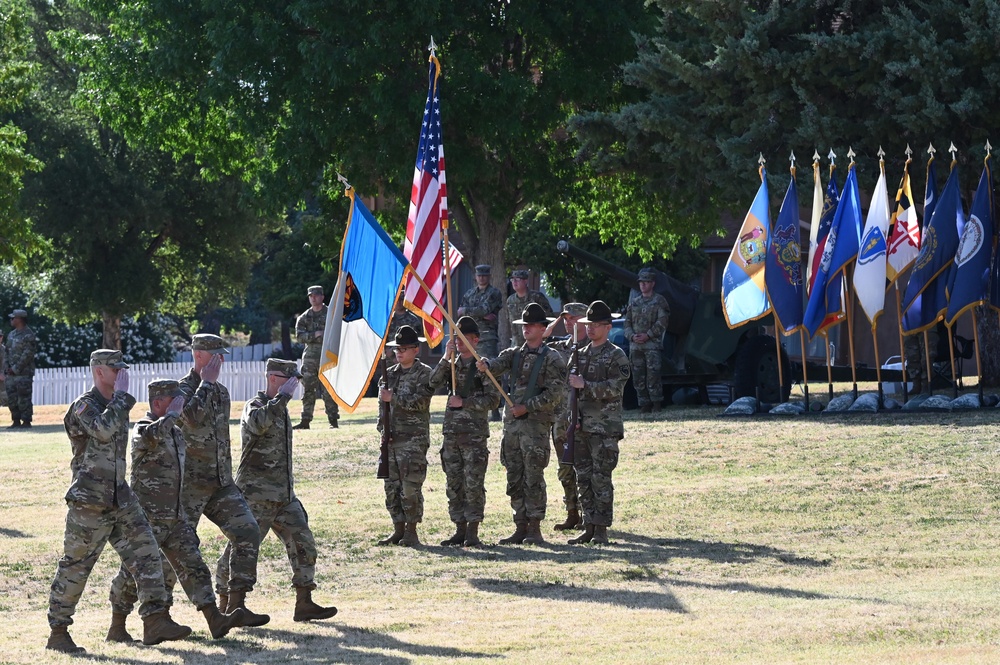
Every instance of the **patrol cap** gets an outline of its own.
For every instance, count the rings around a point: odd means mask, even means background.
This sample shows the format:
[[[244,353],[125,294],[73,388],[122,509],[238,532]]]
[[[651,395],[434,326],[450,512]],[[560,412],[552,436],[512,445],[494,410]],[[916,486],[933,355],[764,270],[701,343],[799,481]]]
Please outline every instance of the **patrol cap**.
[[[477,322],[471,316],[462,316],[457,322],[458,329],[465,335],[479,335],[480,331]]]
[[[563,306],[563,313],[571,316],[582,317],[587,314],[588,307],[586,304],[577,302],[573,302],[567,303]]]
[[[408,325],[403,325],[398,329],[392,342],[387,342],[385,346],[389,347],[418,346],[420,342],[426,341],[425,338],[419,336],[416,330],[412,327]]]
[[[491,275],[491,265],[487,264],[480,264],[475,267],[475,273],[477,276],[482,275]]]
[[[525,269],[516,269],[511,272],[511,278],[523,279],[527,280],[530,276],[529,270]]]
[[[279,374],[288,377],[296,377],[300,378],[302,376],[295,361],[276,358],[267,358],[266,365],[266,373],[271,374]]]
[[[638,281],[656,282],[656,271],[651,267],[645,267],[640,270],[638,274]]]
[[[123,361],[121,351],[110,349],[99,349],[92,352],[90,359],[90,367],[101,366],[105,366],[117,369],[126,369],[130,366]]]
[[[537,303],[531,302],[524,308],[521,319],[513,321],[514,324],[547,323],[553,321],[555,318],[547,317],[543,308]]]
[[[27,319],[28,315],[26,310],[22,309],[14,309],[7,317],[11,319],[16,318],[20,318]]]
[[[314,285],[307,288],[307,295],[324,295],[324,288],[320,285]]]
[[[587,310],[585,318],[580,321],[582,323],[610,323],[613,319],[622,316],[618,313],[612,313],[607,304],[602,301],[598,300],[592,303]]]
[[[193,351],[206,351],[212,354],[230,354],[228,349],[229,345],[224,339],[217,335],[207,333],[193,334],[191,347]]]
[[[178,380],[164,379],[155,379],[148,384],[148,398],[150,401],[165,397],[174,397],[183,395],[182,394]]]

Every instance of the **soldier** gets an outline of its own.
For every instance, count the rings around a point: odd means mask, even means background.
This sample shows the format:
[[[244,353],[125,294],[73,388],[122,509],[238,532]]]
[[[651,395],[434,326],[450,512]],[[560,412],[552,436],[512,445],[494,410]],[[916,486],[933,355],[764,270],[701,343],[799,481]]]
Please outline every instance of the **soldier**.
[[[131,487],[146,516],[162,555],[162,568],[176,571],[188,597],[205,617],[214,640],[225,636],[231,628],[243,625],[243,609],[237,609],[227,616],[219,611],[212,588],[212,577],[200,554],[198,537],[185,515],[181,500],[184,478],[185,440],[176,424],[185,403],[177,380],[153,380],[148,386],[150,410],[136,423],[131,436]],[[113,610],[112,621],[106,640],[110,642],[134,642],[126,627],[126,620],[137,599],[136,582],[123,564],[111,583],[110,599]],[[168,591],[167,606],[173,603]]]
[[[458,328],[470,343],[471,347],[456,337],[449,342],[447,351],[432,373],[430,383],[432,389],[446,383],[451,384],[451,367],[457,345],[460,350],[459,357],[454,360],[455,385],[451,386],[443,427],[442,466],[446,476],[449,514],[456,527],[455,534],[440,545],[482,546],[477,531],[483,519],[486,498],[484,485],[488,462],[489,412],[499,406],[500,393],[493,384],[478,374],[472,350],[479,341],[479,329],[472,317],[464,316],[457,321]]]
[[[924,336],[921,332],[904,337],[905,366],[907,375],[913,386],[909,393],[916,395],[924,391],[926,385],[927,390],[931,391],[933,372],[927,372]],[[927,329],[927,338],[931,352],[932,369],[937,355],[937,351],[941,337],[939,329],[935,326]]]
[[[94,386],[71,404],[64,418],[64,426],[71,443],[73,457],[71,461],[72,481],[65,497],[68,507],[64,540],[64,553],[51,586],[48,619],[51,631],[45,648],[66,653],[80,653],[86,650],[75,644],[67,630],[90,573],[106,543],[110,542],[138,586],[139,612],[143,619],[143,644],[152,644],[183,638],[190,634],[190,628],[176,624],[170,617],[157,543],[141,507],[125,480],[125,452],[128,438],[129,412],[136,399],[128,393],[129,382],[127,368],[120,351],[100,349],[91,353],[90,362]]]
[[[422,330],[423,326],[422,319],[405,307],[402,299],[398,299],[395,306],[388,331],[387,338],[394,338],[398,329],[404,325],[408,325],[418,331]]]
[[[37,340],[34,332],[27,324],[27,312],[23,309],[15,309],[9,316],[13,331],[9,333],[3,343],[5,348],[2,370],[5,377],[5,388],[12,421],[9,429],[31,427],[33,414],[32,401],[32,386],[35,369],[34,357],[37,350]]]
[[[303,390],[301,420],[293,429],[309,429],[313,415],[317,391],[321,393],[330,427],[338,428],[339,412],[338,405],[331,395],[319,381],[323,336],[329,308],[323,303],[324,297],[323,286],[315,285],[307,289],[310,307],[297,318],[295,328],[297,340],[304,345],[301,367]]]
[[[180,425],[186,444],[182,501],[188,521],[195,531],[203,515],[220,528],[231,545],[225,551],[225,581],[220,573],[223,568],[221,561],[217,568],[216,591],[219,596],[219,608],[225,612],[241,608],[245,611],[244,626],[260,626],[269,622],[269,615],[255,613],[246,608],[245,599],[255,586],[259,544],[262,538],[256,519],[242,493],[233,480],[229,422],[231,406],[230,396],[226,386],[218,381],[225,354],[229,354],[227,342],[215,334],[195,334],[192,340],[193,368],[180,382],[180,389],[185,399]],[[168,590],[173,589],[177,578],[169,567],[165,579]]]
[[[240,423],[242,450],[236,479],[257,521],[262,540],[272,529],[284,545],[292,570],[292,584],[296,590],[296,601],[293,618],[297,622],[326,619],[336,615],[337,607],[322,607],[312,601],[311,592],[315,587],[315,567],[317,552],[313,534],[309,527],[307,513],[294,492],[292,465],[292,428],[287,406],[301,375],[294,361],[269,358],[266,364],[267,387],[245,403]],[[228,560],[233,546],[231,541],[219,563],[219,578],[229,578]]]
[[[568,394],[556,411],[558,415],[552,430],[552,438],[557,461],[558,478],[563,488],[567,517],[563,523],[553,525],[556,530],[569,530],[583,527],[582,513],[580,509],[579,492],[575,468],[572,463],[562,464],[563,451],[571,422],[570,402]],[[564,339],[549,342],[549,346],[559,353],[568,367],[573,356],[586,342],[586,331],[584,325],[578,322],[586,315],[587,305],[580,303],[566,303],[561,314],[546,330],[546,339],[552,334],[558,320],[563,320],[566,328],[571,334]]]
[[[529,302],[540,304],[547,316],[552,316],[553,312],[548,300],[540,291],[529,290],[528,286],[530,274],[528,269],[516,269],[511,272],[511,284],[514,291],[506,300],[505,314],[509,325],[511,338],[508,347],[519,348],[524,342],[524,338],[519,326],[513,323],[521,314]]]
[[[585,514],[585,532],[578,537],[567,541],[571,544],[608,542],[607,528],[612,525],[614,492],[611,474],[617,465],[619,456],[619,442],[623,437],[622,398],[624,387],[630,375],[630,361],[621,349],[608,341],[613,318],[617,317],[604,302],[598,300],[591,304],[584,319],[590,343],[579,352],[577,365],[570,370],[569,385],[579,391],[579,422],[575,442],[574,464],[580,488],[581,500]]]
[[[6,350],[4,344],[3,345],[4,338],[3,334],[0,334],[0,407],[7,407],[7,399],[5,383],[6,378],[3,370],[6,356]]]
[[[499,348],[498,326],[499,322],[498,317],[503,304],[503,298],[501,292],[490,284],[491,266],[486,264],[476,265],[475,272],[476,286],[466,292],[457,311],[460,316],[469,316],[473,318],[480,330],[480,340],[476,350],[480,356],[492,358],[497,356]]]
[[[624,325],[624,336],[630,341],[629,358],[632,365],[633,380],[641,413],[661,410],[663,398],[661,374],[662,362],[662,336],[668,324],[670,308],[665,298],[653,291],[655,283],[655,271],[651,268],[644,268],[639,272],[638,279],[641,295],[630,302]]]
[[[427,471],[427,453],[429,446],[429,410],[432,391],[429,384],[432,370],[417,359],[419,343],[425,341],[411,326],[401,326],[392,341],[385,345],[394,349],[397,363],[387,369],[386,375],[379,382],[379,399],[389,405],[389,423],[379,421],[378,428],[380,432],[388,425],[390,429],[389,458],[389,475],[384,481],[386,500],[385,504],[393,523],[394,532],[389,536],[378,541],[379,545],[397,544],[404,546],[420,546],[417,525],[422,521],[423,509],[422,487]]]
[[[490,370],[495,376],[510,371],[511,398],[513,405],[505,409],[503,439],[501,443],[501,462],[506,469],[507,491],[511,504],[516,531],[509,537],[499,540],[501,544],[541,544],[545,542],[540,530],[540,522],[544,519],[547,499],[544,471],[549,461],[551,450],[548,443],[549,431],[555,420],[555,411],[566,390],[566,366],[559,354],[543,343],[546,326],[551,320],[538,303],[530,303],[515,324],[523,325],[525,344],[518,348],[505,349],[495,360],[479,360],[477,367],[482,371]]]

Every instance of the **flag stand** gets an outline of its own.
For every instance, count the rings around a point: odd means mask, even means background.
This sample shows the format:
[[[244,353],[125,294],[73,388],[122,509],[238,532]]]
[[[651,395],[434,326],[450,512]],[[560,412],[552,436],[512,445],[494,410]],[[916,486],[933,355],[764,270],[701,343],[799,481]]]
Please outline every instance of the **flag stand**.
[[[978,394],[981,407],[984,401],[983,380],[979,342],[977,317],[974,307],[971,311],[973,320],[973,327],[974,343],[978,381]]]
[[[780,323],[776,313],[772,311],[775,323],[774,324],[777,362],[779,379],[778,390],[778,403],[784,403],[783,388],[784,384],[781,348],[781,345],[779,337]]]
[[[950,371],[951,369],[953,399],[957,399],[959,389],[955,366],[954,348],[954,344],[952,326],[946,325],[948,336],[948,341],[950,360]]]
[[[800,345],[802,368],[803,387],[804,399],[804,404],[806,412],[808,412],[810,407],[809,400],[809,394],[808,379],[806,361],[806,354],[804,334],[804,329],[800,328],[799,332],[800,340]]]
[[[900,351],[901,381],[903,402],[904,404],[909,400],[908,379],[908,374],[906,364],[905,346],[902,326],[903,322],[901,307],[901,298],[897,279],[897,281],[894,281],[896,300],[896,306],[898,325]]]

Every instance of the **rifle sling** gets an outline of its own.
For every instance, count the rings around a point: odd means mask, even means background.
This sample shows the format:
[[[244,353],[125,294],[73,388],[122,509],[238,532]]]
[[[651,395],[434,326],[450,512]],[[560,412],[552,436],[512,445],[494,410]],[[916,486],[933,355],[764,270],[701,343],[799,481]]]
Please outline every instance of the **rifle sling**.
[[[545,355],[549,352],[549,347],[543,344],[533,364],[529,375],[527,387],[521,403],[525,404],[532,398],[538,394],[537,386],[537,382],[544,360]],[[512,367],[517,367],[519,374],[518,379],[523,371],[521,364],[521,350],[519,347],[515,352]],[[513,380],[511,387],[513,393],[513,388],[517,386],[517,381]],[[511,398],[513,401],[513,394]]]

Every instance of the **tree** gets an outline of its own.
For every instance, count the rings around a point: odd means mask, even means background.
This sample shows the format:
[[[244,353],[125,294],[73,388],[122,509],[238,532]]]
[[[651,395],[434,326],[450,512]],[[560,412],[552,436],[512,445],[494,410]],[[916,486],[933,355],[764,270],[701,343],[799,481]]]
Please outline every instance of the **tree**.
[[[426,44],[434,34],[443,66],[442,111],[451,217],[471,250],[470,260],[504,266],[503,246],[515,215],[531,202],[560,201],[578,179],[590,177],[572,162],[575,146],[564,127],[574,112],[612,108],[622,100],[619,65],[635,54],[631,30],[647,30],[650,17],[639,0],[601,3],[552,0],[423,3],[419,11],[398,0],[363,0],[335,5],[304,0],[250,0],[233,5],[205,3],[183,6],[161,0],[145,0],[124,4],[104,0],[80,0],[112,29],[78,36],[74,52],[91,67],[85,87],[101,117],[128,137],[156,135],[159,145],[180,154],[192,154],[210,170],[247,173],[264,193],[287,204],[290,194],[313,189],[317,179],[339,199],[339,187],[331,187],[333,169],[343,170],[359,192],[383,194],[397,233],[404,220],[426,87]],[[493,278],[503,280],[505,272],[496,268]]]
[[[639,57],[625,66],[625,81],[641,91],[644,99],[613,111],[582,113],[570,126],[583,145],[580,154],[598,173],[642,177],[648,192],[678,212],[702,217],[708,226],[724,210],[751,199],[757,186],[756,163],[760,152],[781,164],[792,149],[802,159],[834,147],[841,157],[853,146],[860,176],[874,182],[878,172],[877,152],[880,144],[887,153],[887,170],[901,172],[906,144],[921,152],[933,140],[943,156],[949,140],[960,148],[959,159],[965,190],[971,194],[981,169],[982,148],[1000,120],[996,99],[1000,96],[1000,37],[994,28],[1000,16],[1000,3],[939,0],[917,3],[886,3],[863,0],[724,0],[708,3],[656,0],[662,16],[655,37],[638,39]],[[1000,350],[1000,335],[991,315],[979,317],[981,337],[990,339],[986,348]],[[989,382],[1000,380],[1000,353],[986,352]],[[783,192],[786,176],[783,168],[772,170],[772,192]],[[920,174],[920,162],[910,172]]]

